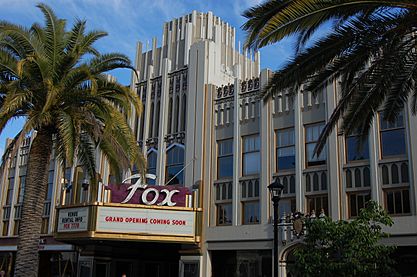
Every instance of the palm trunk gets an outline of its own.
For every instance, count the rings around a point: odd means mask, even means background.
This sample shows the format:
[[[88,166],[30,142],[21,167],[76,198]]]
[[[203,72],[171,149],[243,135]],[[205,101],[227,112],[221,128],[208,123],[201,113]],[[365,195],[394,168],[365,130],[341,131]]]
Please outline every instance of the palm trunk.
[[[19,239],[17,249],[14,277],[29,277],[38,276],[39,259],[38,246],[40,237],[43,208],[47,190],[48,172],[50,157],[52,150],[52,138],[50,133],[46,130],[39,130],[32,144],[29,155],[28,166],[22,213],[21,222],[19,230]]]

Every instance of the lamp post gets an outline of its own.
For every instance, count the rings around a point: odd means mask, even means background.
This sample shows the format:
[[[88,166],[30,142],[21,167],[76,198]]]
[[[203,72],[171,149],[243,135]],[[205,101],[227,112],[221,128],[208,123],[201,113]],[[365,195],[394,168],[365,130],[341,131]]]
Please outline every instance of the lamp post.
[[[280,201],[282,191],[284,187],[278,180],[278,178],[276,178],[274,182],[269,185],[268,187],[273,204],[274,212],[274,239],[273,244],[274,242],[273,261],[274,265],[273,267],[274,277],[278,277],[278,211],[279,199]]]

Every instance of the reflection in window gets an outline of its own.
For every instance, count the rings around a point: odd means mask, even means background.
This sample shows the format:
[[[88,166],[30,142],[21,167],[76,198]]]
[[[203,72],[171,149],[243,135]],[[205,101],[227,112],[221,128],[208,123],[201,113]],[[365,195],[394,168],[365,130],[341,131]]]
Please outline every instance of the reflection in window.
[[[381,144],[382,158],[389,156],[400,156],[406,154],[406,150],[404,120],[403,113],[400,113],[394,122],[389,122],[383,119],[382,115],[380,115],[380,138]]]
[[[232,177],[233,175],[233,139],[225,139],[227,140],[222,140],[217,142],[218,150],[217,175],[218,180],[219,179],[223,178]]]
[[[306,152],[307,166],[312,166],[325,164],[326,162],[326,148],[323,149],[319,156],[315,155],[314,153],[314,149],[318,141],[320,134],[324,127],[324,122],[321,123],[312,125],[308,125],[305,127],[306,137]]]
[[[364,160],[368,160],[369,158],[369,148],[368,139],[367,139],[363,141],[360,140],[360,136],[349,136],[347,137],[346,138],[346,149],[347,161]]]
[[[258,174],[260,171],[260,139],[259,135],[253,135],[249,136],[243,137],[243,157],[242,159],[243,163],[242,172],[245,177],[245,175],[249,175]]]
[[[184,148],[181,146],[176,145],[168,150],[167,154],[166,169],[165,184],[170,185],[184,185]]]
[[[291,169],[295,169],[295,141],[294,128],[290,128],[288,129],[278,130],[276,135],[277,137],[277,144],[276,155],[277,159],[276,163],[277,167],[277,171],[282,170]]]

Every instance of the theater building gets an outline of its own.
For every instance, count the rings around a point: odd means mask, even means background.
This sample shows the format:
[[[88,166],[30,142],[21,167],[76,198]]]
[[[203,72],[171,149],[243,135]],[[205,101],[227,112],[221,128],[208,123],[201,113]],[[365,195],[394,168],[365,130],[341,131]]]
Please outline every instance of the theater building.
[[[41,276],[147,276],[215,277],[232,276],[272,276],[272,209],[267,187],[277,177],[284,186],[280,209],[281,216],[297,211],[309,214],[322,211],[334,219],[353,219],[369,199],[375,200],[389,212],[395,223],[388,231],[393,235],[383,242],[398,245],[396,256],[402,274],[416,273],[413,265],[417,260],[417,192],[414,185],[417,178],[417,147],[411,138],[417,138],[417,121],[407,106],[394,123],[386,122],[378,115],[375,119],[368,139],[360,151],[355,136],[346,136],[338,128],[332,133],[322,154],[318,157],[312,155],[319,134],[336,104],[339,88],[338,82],[329,84],[317,96],[301,89],[295,96],[282,92],[265,102],[258,97],[259,91],[267,82],[272,72],[260,69],[260,53],[244,53],[236,44],[235,29],[210,12],[204,13],[194,11],[164,24],[161,42],[154,39],[150,45],[138,44],[136,59],[137,77],[133,74],[131,87],[136,90],[144,104],[144,114],[130,117],[131,125],[148,160],[148,173],[156,174],[156,180],[147,179],[147,185],[140,184],[134,179],[117,185],[106,162],[97,152],[97,171],[100,175],[100,183],[94,185],[85,180],[82,166],[75,165],[64,170],[51,158],[49,185],[45,203],[42,230],[44,234],[39,243]],[[25,165],[30,142],[28,137],[15,158],[8,161],[2,176],[1,197],[2,236],[0,240],[1,269],[12,272],[25,179]],[[287,276],[286,265],[292,262],[292,251],[303,240],[294,238],[290,224],[282,223],[280,227],[279,276]],[[134,173],[127,170],[125,178]]]

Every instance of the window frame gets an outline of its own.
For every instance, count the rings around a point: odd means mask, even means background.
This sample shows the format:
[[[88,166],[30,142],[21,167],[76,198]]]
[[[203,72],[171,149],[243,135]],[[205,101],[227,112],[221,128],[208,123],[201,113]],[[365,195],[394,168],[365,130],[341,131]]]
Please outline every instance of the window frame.
[[[167,148],[166,152],[165,171],[165,180],[164,184],[166,185],[170,185],[168,182],[171,178],[168,177],[169,168],[172,167],[176,167],[180,166],[182,167],[176,174],[181,170],[182,178],[183,179],[179,180],[180,184],[174,184],[180,186],[185,186],[184,166],[185,162],[185,146],[180,144],[174,143]],[[168,160],[169,152],[169,151],[176,150],[175,148],[179,148],[182,151],[183,155],[183,159],[182,163],[175,163],[169,164],[169,158]]]
[[[241,187],[240,195],[241,203],[241,224],[244,225],[249,225],[260,224],[261,222],[261,216],[260,193],[260,183],[259,179],[245,179],[247,180],[242,180],[239,182]],[[258,213],[257,217],[258,221],[245,221],[246,214],[245,213],[245,205],[249,204],[253,204],[256,203],[258,209]],[[249,194],[250,188],[252,191],[251,195]],[[245,189],[242,188],[245,186]]]
[[[402,111],[399,115],[401,114],[402,118],[402,126],[391,127],[383,128],[382,125],[384,121],[388,124],[392,124],[384,119],[380,111],[378,114],[378,122],[379,140],[380,160],[387,159],[389,159],[401,157],[407,157],[408,153],[407,144],[407,137],[406,120],[404,111]],[[404,135],[404,153],[402,154],[388,155],[384,155],[383,150],[384,150],[383,145],[383,133],[386,133],[394,131],[399,131],[397,130],[402,130]],[[397,116],[396,120],[399,118]]]
[[[358,142],[358,138],[362,135],[355,134],[351,134],[353,135],[345,135],[344,138],[344,142],[345,158],[345,162],[346,164],[359,163],[368,162],[370,159],[369,139],[369,135],[366,140],[366,141],[368,152],[368,157],[364,159],[359,159],[349,160],[349,153],[348,140],[350,139],[354,139],[355,141],[355,147]],[[355,152],[355,154],[357,154],[356,150],[354,150]]]
[[[308,141],[307,138],[307,133],[308,133],[307,129],[312,127],[321,126],[322,126],[321,130],[319,127],[319,136],[326,124],[326,122],[324,121],[320,121],[318,122],[306,124],[304,126],[304,144],[305,160],[305,164],[306,168],[316,167],[319,166],[323,166],[327,164],[327,142],[323,149],[321,153],[317,159],[321,156],[324,155],[322,160],[317,160],[309,161],[309,158],[308,145],[316,145],[318,141],[318,137],[317,136],[316,140]]]
[[[232,181],[228,181],[226,182],[222,182],[214,183],[214,198],[213,196],[215,207],[215,225],[218,226],[231,226],[233,223],[233,203],[232,205],[233,199],[233,183]],[[220,207],[224,207],[225,206],[230,206],[232,212],[231,216],[230,221],[225,223],[223,218],[223,222],[220,222],[219,217]],[[223,193],[223,186],[225,186],[224,191]]]
[[[261,172],[260,164],[261,160],[261,151],[260,153],[261,145],[261,138],[259,133],[255,134],[247,135],[241,137],[241,143],[242,141],[241,150],[242,155],[241,168],[241,176],[256,176],[260,174]],[[257,168],[257,172],[253,173],[245,173],[245,156],[249,154],[253,154],[255,153],[259,154],[258,155],[259,161],[258,166],[259,164],[259,168]],[[255,148],[254,150],[250,150],[246,151],[245,148],[245,140],[250,138],[255,138],[255,144],[254,143]],[[258,141],[257,143],[256,141],[257,139]]]
[[[393,188],[389,188],[383,189],[384,195],[384,207],[387,212],[390,216],[408,216],[412,214],[412,202],[410,194],[410,187],[397,187]],[[395,210],[395,192],[401,191],[401,208],[403,212],[399,213],[398,214]],[[393,203],[394,213],[390,213],[388,209],[388,193],[393,193]],[[404,212],[404,190],[408,191],[408,205],[409,210],[408,212]]]
[[[234,167],[233,166],[234,146],[234,139],[232,138],[229,138],[225,139],[217,140],[217,151],[216,170],[216,176],[218,180],[222,179],[226,179],[233,178],[233,171]],[[232,159],[232,170],[231,175],[223,176],[219,176],[220,160],[225,158],[229,158],[231,157]],[[221,154],[220,151],[220,144],[224,143],[227,141],[231,141],[231,152],[226,154]]]
[[[296,149],[295,144],[295,129],[293,125],[292,127],[288,127],[280,129],[275,130],[275,136],[276,140],[275,147],[275,161],[276,165],[275,166],[275,172],[291,171],[295,170],[295,158],[296,154],[295,153]],[[279,158],[278,150],[283,149],[285,148],[293,148],[294,150],[294,167],[290,168],[280,169],[278,160]],[[290,131],[291,129],[293,133],[293,142],[294,143],[281,146],[279,144],[279,134],[286,131]]]

